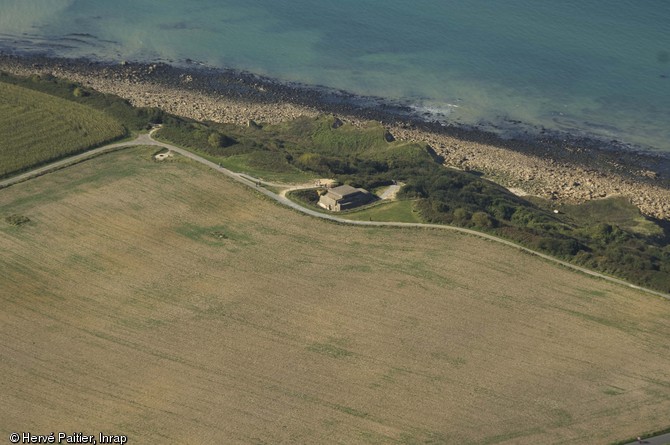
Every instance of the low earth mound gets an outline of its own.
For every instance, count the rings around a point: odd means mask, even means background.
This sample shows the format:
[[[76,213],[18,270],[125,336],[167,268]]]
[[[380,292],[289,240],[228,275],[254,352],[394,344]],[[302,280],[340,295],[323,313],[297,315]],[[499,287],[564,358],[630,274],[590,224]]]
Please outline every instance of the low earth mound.
[[[0,191],[0,305],[0,395],[0,433],[68,431],[123,433],[134,443],[307,443],[492,444],[608,443],[667,426],[670,409],[670,307],[668,301],[563,269],[508,247],[474,237],[444,231],[352,227],[327,223],[278,206],[251,190],[177,156],[172,163],[154,162],[155,149],[133,149],[109,154]],[[31,222],[16,226],[4,219],[19,214]]]

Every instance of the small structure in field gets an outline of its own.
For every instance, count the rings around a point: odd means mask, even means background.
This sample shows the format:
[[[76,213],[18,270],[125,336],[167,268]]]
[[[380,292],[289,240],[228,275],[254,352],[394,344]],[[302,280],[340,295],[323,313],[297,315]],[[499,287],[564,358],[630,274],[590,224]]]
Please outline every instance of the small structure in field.
[[[154,156],[155,160],[159,161],[163,161],[169,158],[173,157],[173,153],[170,151],[166,152],[165,152],[157,154]]]
[[[357,188],[347,185],[343,185],[331,189],[325,194],[320,197],[318,205],[325,209],[333,211],[339,211],[346,210],[366,204],[372,200],[373,196],[366,190],[361,188]]]

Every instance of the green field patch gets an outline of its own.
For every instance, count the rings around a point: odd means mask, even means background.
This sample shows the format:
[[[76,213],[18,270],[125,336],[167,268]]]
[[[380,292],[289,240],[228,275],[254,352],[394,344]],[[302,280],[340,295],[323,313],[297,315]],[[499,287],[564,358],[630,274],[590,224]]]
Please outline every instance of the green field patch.
[[[388,385],[392,385],[397,383],[399,377],[408,375],[409,374],[407,370],[400,368],[395,367],[390,369],[382,375],[380,377],[378,381],[371,384],[370,387],[373,388],[377,388]]]
[[[496,435],[488,437],[479,443],[483,445],[489,445],[496,444],[509,441],[526,436],[538,434],[544,431],[540,428],[534,427],[536,428],[530,428],[526,430],[516,431],[504,434]]]
[[[262,185],[262,187],[278,195],[279,193],[280,195],[281,191],[285,189],[285,187],[279,187],[268,185]]]
[[[556,427],[562,427],[573,423],[573,417],[567,410],[561,409],[554,409],[549,412],[555,420],[553,426]]]
[[[600,298],[607,297],[608,293],[600,290],[592,289],[579,289],[579,292],[583,295],[588,298]]]
[[[563,217],[581,224],[586,224],[593,225],[601,223],[615,225],[630,232],[645,236],[663,236],[663,229],[653,221],[647,219],[642,215],[637,207],[623,197],[609,197],[607,198],[588,201],[584,203],[573,205],[564,205],[560,207],[560,211],[563,212]]]
[[[86,256],[82,255],[78,253],[73,253],[67,257],[64,263],[64,266],[69,267],[76,267],[86,271],[93,272],[103,272],[104,268],[102,265],[100,260],[90,255]]]
[[[162,110],[156,108],[142,107],[134,107],[128,100],[112,94],[102,93],[65,79],[59,78],[49,74],[35,75],[28,77],[17,76],[3,73],[0,77],[0,82],[47,94],[47,95],[85,106],[103,112],[108,116],[123,125],[128,132],[135,132],[145,130],[149,125],[160,123],[165,114]]]
[[[221,225],[204,227],[188,223],[176,228],[176,232],[192,240],[212,246],[220,246],[224,245],[228,242],[234,242],[237,244],[247,245],[252,243],[252,239],[250,235]]]
[[[515,299],[512,295],[508,294],[493,294],[488,296],[484,297],[484,301],[490,304],[499,308],[509,310],[513,308],[514,306]]]
[[[625,393],[624,389],[612,386],[609,386],[603,390],[603,393],[607,395],[614,396],[620,395]]]
[[[428,431],[420,430],[413,434],[402,433],[400,437],[400,443],[408,445],[448,445],[454,443],[461,443],[461,440],[456,440],[444,433],[436,431]]]
[[[419,223],[423,222],[419,212],[414,207],[414,201],[410,200],[401,200],[392,202],[382,203],[357,211],[353,211],[343,214],[342,217],[346,219],[364,221],[396,222]]]
[[[373,271],[372,267],[370,265],[362,264],[343,264],[342,266],[338,267],[338,270],[344,272],[349,272],[368,273]]]
[[[145,318],[141,319],[135,318],[125,318],[119,320],[119,324],[127,328],[135,330],[146,330],[157,329],[167,324],[167,321],[151,318]]]
[[[443,352],[431,352],[431,357],[437,360],[443,361],[447,363],[456,368],[459,368],[466,364],[465,358],[458,356],[454,356],[450,354]]]
[[[359,221],[423,223],[420,213],[414,207],[414,200],[404,200],[389,202],[378,201],[365,206],[339,212],[332,212],[324,209],[317,205],[318,199],[317,189],[302,189],[287,193],[286,197],[298,204],[320,213],[334,215],[344,219]]]
[[[126,129],[118,122],[102,112],[74,102],[0,81],[0,159],[0,177],[5,177],[44,163],[100,145],[126,135]]]
[[[335,358],[340,358],[352,356],[353,352],[343,348],[327,343],[317,343],[310,344],[307,349],[312,352],[316,352],[325,355]]]
[[[398,272],[421,280],[419,285],[423,285],[427,283],[432,283],[441,287],[448,288],[454,287],[457,283],[452,279],[435,271],[430,265],[430,264],[424,261],[407,261],[398,271]]]
[[[204,316],[215,319],[220,322],[223,322],[227,324],[232,320],[236,319],[240,321],[239,313],[240,313],[240,301],[229,301],[227,302],[214,302],[202,310],[198,316]]]
[[[369,414],[365,412],[346,406],[337,404],[333,404],[332,407],[338,411],[353,416],[361,418],[365,418],[369,417]]]
[[[589,314],[570,309],[560,308],[556,308],[568,314],[581,319],[627,333],[633,332],[640,328],[625,320],[619,320],[598,315]]]
[[[245,174],[266,181],[271,181],[285,183],[302,183],[314,180],[316,175],[304,172],[290,165],[284,161],[278,160],[279,156],[275,153],[269,152],[256,152],[252,153],[227,157],[213,157],[214,162],[219,162],[222,166],[236,172]]]
[[[376,432],[374,431],[366,430],[359,433],[360,440],[364,443],[372,444],[376,445],[377,444],[386,444],[394,442],[391,438],[382,434]]]
[[[15,227],[19,227],[29,223],[31,222],[30,218],[27,217],[23,215],[15,214],[10,215],[5,217],[5,222],[10,225]]]

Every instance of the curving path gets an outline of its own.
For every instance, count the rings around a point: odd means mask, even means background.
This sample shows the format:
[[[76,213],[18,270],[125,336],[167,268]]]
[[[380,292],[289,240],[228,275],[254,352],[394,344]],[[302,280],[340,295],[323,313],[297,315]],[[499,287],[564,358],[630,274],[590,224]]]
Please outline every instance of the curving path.
[[[0,182],[0,188],[3,188],[104,153],[122,148],[140,145],[162,147],[207,166],[227,176],[232,179],[249,187],[279,203],[307,215],[343,224],[362,226],[414,228],[427,228],[460,232],[503,244],[573,270],[614,283],[641,291],[670,300],[670,295],[661,292],[635,285],[619,279],[572,264],[522,246],[510,241],[488,234],[465,228],[435,224],[391,222],[361,221],[349,220],[333,215],[321,213],[304,207],[292,201],[285,196],[287,191],[303,188],[309,188],[304,186],[292,187],[277,194],[258,185],[287,186],[283,184],[267,183],[244,174],[234,172],[189,151],[170,144],[155,140],[151,137],[158,128],[154,128],[149,134],[143,134],[131,141],[107,145],[48,165]]]
[[[637,440],[630,442],[624,445],[635,445],[639,444],[654,445],[665,445],[670,444],[670,433],[666,433],[668,434],[663,434],[658,436],[650,437],[645,439]]]
[[[156,141],[151,138],[151,134],[141,134],[136,139],[129,141],[109,144],[75,155],[56,161],[41,167],[36,168],[25,173],[17,175],[5,180],[0,181],[0,189],[13,185],[44,174],[53,171],[69,166],[104,153],[133,146],[144,145],[155,145]]]

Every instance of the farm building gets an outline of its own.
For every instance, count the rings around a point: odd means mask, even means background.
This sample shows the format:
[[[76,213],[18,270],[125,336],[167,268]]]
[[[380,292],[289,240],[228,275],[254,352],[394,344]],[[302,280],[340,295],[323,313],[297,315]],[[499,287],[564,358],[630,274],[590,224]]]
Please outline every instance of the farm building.
[[[348,185],[344,185],[330,189],[325,195],[321,196],[318,203],[322,208],[333,211],[339,211],[351,209],[365,204],[371,201],[373,197],[369,192],[361,188],[355,188]]]

